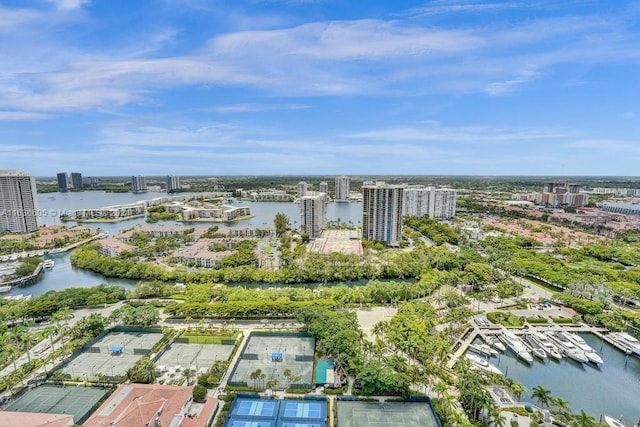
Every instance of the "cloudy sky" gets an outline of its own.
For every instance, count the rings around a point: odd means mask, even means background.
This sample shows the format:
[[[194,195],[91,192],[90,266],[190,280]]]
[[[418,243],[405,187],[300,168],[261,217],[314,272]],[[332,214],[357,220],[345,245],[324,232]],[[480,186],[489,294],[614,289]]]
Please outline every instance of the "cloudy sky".
[[[135,0],[0,0],[0,169],[17,168],[41,177],[61,171],[79,171],[86,175],[118,175],[343,174],[616,175],[640,175],[640,3],[635,1],[567,0],[387,0]]]

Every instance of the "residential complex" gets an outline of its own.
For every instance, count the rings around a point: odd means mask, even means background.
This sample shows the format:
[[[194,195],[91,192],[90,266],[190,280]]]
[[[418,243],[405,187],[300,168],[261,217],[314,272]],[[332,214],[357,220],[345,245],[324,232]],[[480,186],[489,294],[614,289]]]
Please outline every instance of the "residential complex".
[[[304,196],[300,201],[300,214],[301,220],[300,227],[300,231],[307,234],[312,238],[319,237],[322,232],[326,227],[326,193],[314,193]]]
[[[431,218],[451,218],[455,217],[456,209],[456,191],[452,189],[439,189],[432,187],[426,187],[417,185],[406,187],[403,192],[403,216],[416,216],[420,217],[427,216]]]
[[[339,176],[335,178],[335,195],[334,200],[338,202],[350,201],[350,178],[347,176]]]
[[[166,179],[166,192],[169,193],[177,192],[181,190],[180,178],[181,177],[172,175],[168,175]]]
[[[143,176],[132,176],[131,179],[132,191],[135,192],[146,192],[147,190],[146,178]]]
[[[250,194],[253,199],[259,201],[273,201],[286,202],[293,201],[293,196],[283,190],[267,189],[268,190],[258,192],[254,192]]]
[[[376,182],[362,187],[363,195],[363,212],[362,227],[363,239],[379,241],[383,241],[390,246],[397,246],[401,240],[402,232],[403,194],[403,186],[395,185],[389,185],[384,182]]]
[[[38,205],[35,178],[17,170],[5,170],[0,172],[0,231],[5,231],[23,233],[38,231]]]
[[[626,197],[635,197],[640,196],[640,189],[632,188],[626,188],[604,187],[595,187],[588,193],[619,196]]]
[[[88,181],[87,184],[90,188],[94,188],[99,187],[102,183],[102,182],[101,178],[95,177],[88,177],[87,180]]]
[[[581,191],[581,187],[577,184],[573,184],[565,182],[548,182],[544,184],[543,192],[525,193],[520,193],[512,195],[514,200],[529,201],[541,205],[545,205],[555,207],[567,206],[578,207],[588,204],[588,194]]]

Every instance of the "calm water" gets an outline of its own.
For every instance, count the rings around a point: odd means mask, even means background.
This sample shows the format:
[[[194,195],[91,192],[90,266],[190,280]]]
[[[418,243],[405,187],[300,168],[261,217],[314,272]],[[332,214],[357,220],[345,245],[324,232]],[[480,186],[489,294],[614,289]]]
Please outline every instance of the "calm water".
[[[8,295],[23,294],[30,294],[35,297],[51,290],[58,290],[70,287],[92,287],[103,283],[123,286],[128,289],[133,288],[135,282],[130,280],[107,278],[99,274],[71,267],[69,252],[47,256],[55,261],[54,269],[44,272],[36,283],[24,288],[13,288]],[[110,193],[93,191],[78,193],[51,193],[39,195],[39,209],[48,215],[41,217],[41,224],[46,225],[60,224],[58,212],[87,208],[95,208],[120,204],[125,204],[166,195],[165,193],[147,193],[143,194],[123,193]],[[290,218],[291,226],[295,228],[299,227],[299,205],[292,203],[266,202],[253,202],[237,201],[234,205],[250,206],[253,217],[246,220],[230,223],[214,223],[220,226],[271,226],[276,213],[282,212]],[[329,203],[327,215],[328,220],[337,221],[358,225],[361,220],[361,203]],[[100,229],[113,235],[124,229],[146,224],[143,217],[114,223],[81,223],[94,229]],[[183,223],[171,221],[161,221],[158,225],[172,226],[209,227],[212,223]],[[74,221],[62,224],[70,226],[75,225]]]
[[[622,352],[592,334],[580,334],[601,355],[605,363],[599,368],[590,363],[582,365],[564,357],[560,362],[548,361],[544,365],[536,360],[531,366],[519,360],[509,349],[498,358],[492,358],[491,362],[498,366],[502,372],[525,385],[529,391],[539,385],[550,390],[553,396],[560,396],[566,399],[574,413],[579,413],[582,408],[597,420],[604,414],[619,418],[628,426],[632,426],[640,417],[640,359],[632,357],[627,358]],[[529,395],[522,399],[536,404]]]

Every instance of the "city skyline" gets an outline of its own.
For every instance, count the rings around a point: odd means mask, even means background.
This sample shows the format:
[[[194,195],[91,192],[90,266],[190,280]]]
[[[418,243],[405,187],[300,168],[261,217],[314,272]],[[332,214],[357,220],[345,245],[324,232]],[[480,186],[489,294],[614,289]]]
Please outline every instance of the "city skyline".
[[[0,79],[0,169],[21,169],[34,176],[54,176],[59,171],[81,169],[94,176],[171,175],[379,175],[396,174],[439,175],[634,176],[640,155],[639,126],[640,112],[628,89],[634,88],[640,58],[637,2],[543,1],[537,3],[458,0],[430,1],[345,3],[328,0],[209,2],[162,1],[123,3],[82,0],[25,1],[4,1],[0,7],[0,38],[4,71]]]

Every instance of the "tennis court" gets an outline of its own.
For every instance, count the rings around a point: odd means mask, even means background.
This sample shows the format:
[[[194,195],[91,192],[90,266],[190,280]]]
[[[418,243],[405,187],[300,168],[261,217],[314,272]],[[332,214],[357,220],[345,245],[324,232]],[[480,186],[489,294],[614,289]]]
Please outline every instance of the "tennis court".
[[[309,385],[313,384],[313,367],[315,340],[310,337],[295,335],[270,335],[266,336],[251,334],[234,370],[228,385],[241,385],[265,388],[267,382],[278,379],[278,388],[288,388],[293,384],[300,384]],[[251,374],[259,369],[264,374],[265,378],[252,379]],[[286,369],[290,369],[292,380],[283,374]]]
[[[23,412],[44,413],[66,414],[74,416],[74,422],[78,424],[84,421],[94,406],[107,395],[112,391],[104,388],[88,387],[60,386],[44,385],[39,387],[31,389],[14,401],[9,404],[4,410],[8,411]]]
[[[227,427],[326,427],[327,407],[326,400],[316,401],[284,400],[265,400],[254,398],[237,398],[234,402],[225,425]]]
[[[148,354],[155,344],[163,338],[162,333],[119,332],[110,332],[90,347],[85,348],[81,353],[61,368],[63,372],[69,374],[73,378],[89,379],[96,378],[98,374],[112,377],[125,375],[127,370],[133,366],[137,360]]]
[[[155,363],[159,366],[171,367],[192,368],[199,372],[205,369],[208,371],[216,361],[221,360],[225,361],[228,360],[234,348],[234,345],[178,343],[173,342],[164,352]]]
[[[409,427],[439,427],[441,426],[434,413],[429,402],[385,402],[345,401],[339,400],[337,403],[337,418],[339,427],[394,427],[398,426]]]

